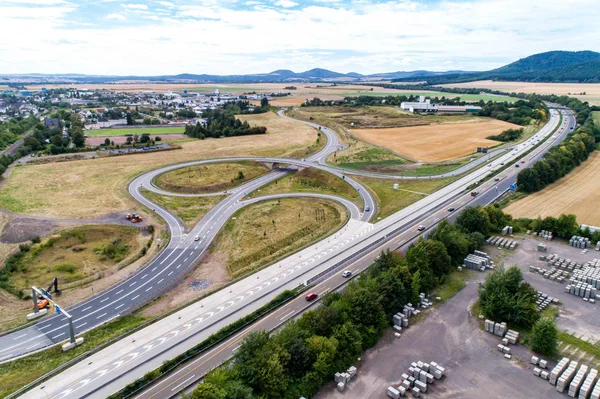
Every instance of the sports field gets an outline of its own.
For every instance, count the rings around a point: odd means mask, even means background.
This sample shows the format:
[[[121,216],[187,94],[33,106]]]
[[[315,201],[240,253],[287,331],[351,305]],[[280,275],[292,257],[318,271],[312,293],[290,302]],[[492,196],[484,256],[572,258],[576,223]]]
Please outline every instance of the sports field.
[[[477,147],[491,147],[500,143],[485,138],[508,129],[521,128],[517,125],[493,119],[482,122],[460,123],[392,128],[372,129],[352,129],[353,134],[366,141],[388,148],[393,151],[424,162],[439,162],[458,158],[476,152]]]
[[[600,84],[584,83],[580,84],[576,83],[544,83],[495,81],[486,80],[470,82],[442,85],[448,87],[477,88],[485,88],[507,92],[516,92],[546,94],[566,95],[577,98],[583,101],[587,101],[591,104],[600,105]]]
[[[99,136],[109,136],[107,137],[115,136],[136,135],[141,135],[145,133],[153,135],[160,134],[164,135],[173,134],[180,134],[184,132],[185,128],[184,126],[176,126],[174,127],[159,127],[137,128],[116,128],[98,129],[94,129],[86,130],[85,133],[86,136],[94,137]]]
[[[531,218],[551,216],[557,217],[561,214],[576,214],[578,223],[596,226],[600,226],[600,213],[598,209],[600,194],[600,157],[600,152],[596,151],[590,155],[589,159],[573,170],[566,176],[542,190],[510,204],[505,211],[516,217],[524,217]]]

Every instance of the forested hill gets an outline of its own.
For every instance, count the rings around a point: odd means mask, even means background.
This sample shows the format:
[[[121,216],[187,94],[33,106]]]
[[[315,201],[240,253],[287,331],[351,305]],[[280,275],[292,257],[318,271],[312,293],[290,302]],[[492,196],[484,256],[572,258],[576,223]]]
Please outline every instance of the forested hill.
[[[484,80],[518,81],[543,82],[600,83],[600,53],[589,51],[570,52],[566,51],[552,51],[544,53],[536,54],[519,60],[505,66],[489,71],[466,74],[455,74],[431,77],[427,76],[421,77],[429,84],[437,84]],[[419,77],[412,77],[408,79],[395,79],[394,81],[418,80]]]

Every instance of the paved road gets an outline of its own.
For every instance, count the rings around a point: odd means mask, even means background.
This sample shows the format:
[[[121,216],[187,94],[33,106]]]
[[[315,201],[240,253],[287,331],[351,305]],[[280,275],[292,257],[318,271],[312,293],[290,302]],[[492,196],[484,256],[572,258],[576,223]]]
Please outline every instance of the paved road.
[[[77,397],[87,394],[97,397],[105,396],[160,364],[164,360],[172,357],[186,347],[190,347],[205,338],[211,333],[264,304],[283,289],[295,287],[301,282],[357,255],[379,247],[387,240],[418,222],[424,217],[434,214],[458,198],[464,197],[465,187],[489,174],[488,168],[481,168],[374,225],[352,220],[342,232],[233,285],[228,294],[225,289],[165,319],[135,334],[135,343],[121,341],[87,359],[93,363],[87,366],[84,373],[76,366],[43,384],[48,397]],[[136,282],[129,280],[108,291],[116,292],[120,288],[119,298],[112,302],[106,298],[106,305],[96,304],[87,311],[99,316],[105,309],[126,308],[126,302],[135,299],[146,299],[159,289],[165,288],[166,279],[178,269],[184,270],[195,262],[204,250],[208,242],[218,232],[219,215],[210,212],[206,216],[208,223],[197,226],[186,236],[181,223],[170,219],[171,215],[160,209],[155,210],[169,222],[174,235],[172,242],[155,261],[138,273]],[[553,110],[550,122],[534,136],[533,140],[549,134],[558,123],[558,113]],[[516,148],[516,154],[510,152],[495,160],[489,169],[494,169],[516,157],[527,148]],[[226,201],[237,196],[240,192],[233,194],[225,200],[219,211],[232,208],[238,200]],[[140,181],[130,186],[133,195],[139,194]],[[507,177],[499,183],[508,184],[511,174],[515,175],[517,170],[505,172]],[[475,201],[485,201],[483,194]],[[247,185],[264,183],[256,180]],[[463,201],[471,201],[471,197],[467,195]],[[202,241],[193,241],[197,235]],[[114,353],[121,354],[116,360]],[[536,151],[545,151],[545,146]],[[285,172],[275,172],[267,176]]]

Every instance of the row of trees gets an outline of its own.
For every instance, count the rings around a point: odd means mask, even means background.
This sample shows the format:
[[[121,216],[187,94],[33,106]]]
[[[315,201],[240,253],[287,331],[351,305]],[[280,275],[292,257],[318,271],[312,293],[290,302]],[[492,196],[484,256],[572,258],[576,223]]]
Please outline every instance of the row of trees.
[[[372,266],[357,279],[350,282],[341,293],[333,292],[324,297],[321,306],[305,313],[298,320],[290,322],[272,337],[266,332],[256,332],[248,336],[236,351],[231,367],[219,367],[207,375],[204,383],[199,385],[192,394],[192,399],[287,398],[310,397],[338,371],[344,370],[356,361],[362,351],[375,345],[390,323],[392,315],[401,310],[407,302],[417,303],[420,292],[430,291],[444,281],[453,266],[460,265],[466,255],[484,244],[484,231],[499,231],[510,217],[493,207],[468,209],[459,216],[455,225],[443,220],[427,240],[419,239],[403,256],[396,252],[384,251]]]
[[[493,102],[489,101],[483,105],[481,110],[476,115],[490,117],[504,121],[524,126],[534,123],[543,122],[546,118],[546,108],[542,101],[537,99],[533,99],[529,100],[519,100],[514,103],[500,102]]]
[[[241,100],[233,102],[228,103],[223,107],[224,111],[228,111],[234,114],[259,114],[263,113],[268,112],[270,108],[268,99],[264,96],[261,100],[261,106],[255,106],[246,100]]]
[[[0,151],[8,147],[12,144],[20,139],[22,135],[28,131],[38,123],[39,123],[39,119],[32,115],[28,118],[18,117],[11,118],[4,122],[0,122]]]
[[[522,134],[524,129],[508,129],[497,135],[487,136],[488,139],[497,141],[506,142],[512,141],[516,140],[520,138]]]
[[[536,162],[532,168],[525,169],[520,172],[517,177],[518,190],[528,193],[536,192],[564,176],[588,158],[589,154],[595,150],[597,145],[597,140],[600,140],[600,129],[596,127],[591,117],[585,124],[569,134],[566,140],[559,145],[552,148],[544,155],[543,159]]]
[[[261,134],[266,134],[267,127],[257,126],[250,126],[248,122],[237,119],[233,113],[229,111],[217,110],[208,110],[203,113],[203,117],[206,118],[206,122],[202,123],[198,122],[195,126],[187,125],[184,132],[186,136],[200,139],[239,136]]]

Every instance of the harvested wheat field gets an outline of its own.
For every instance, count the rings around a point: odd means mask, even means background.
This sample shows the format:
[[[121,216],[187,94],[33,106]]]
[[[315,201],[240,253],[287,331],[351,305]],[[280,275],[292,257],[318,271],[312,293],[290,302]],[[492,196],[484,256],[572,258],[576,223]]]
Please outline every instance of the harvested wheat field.
[[[499,144],[499,142],[487,139],[488,136],[500,133],[508,129],[520,128],[520,126],[495,119],[490,119],[484,122],[460,123],[392,128],[370,129],[356,129],[351,132],[359,138],[368,142],[384,147],[413,159],[425,162],[436,162],[454,159],[476,152],[477,147],[491,147]]]
[[[557,217],[563,214],[576,214],[578,223],[596,226],[600,226],[600,213],[599,209],[600,187],[600,152],[596,151],[590,155],[589,159],[566,176],[542,190],[510,204],[505,211],[516,217],[526,217],[531,218],[551,216]]]
[[[48,217],[91,218],[118,212],[141,212],[141,206],[131,198],[127,191],[128,184],[137,175],[161,166],[191,160],[246,155],[253,156],[289,156],[302,158],[308,149],[314,150],[318,131],[301,123],[282,118],[272,113],[260,115],[243,117],[251,123],[254,121],[268,128],[267,134],[259,135],[200,140],[191,139],[181,143],[182,149],[148,154],[140,154],[75,161],[23,166],[15,167],[0,191],[0,207],[19,213]]]

